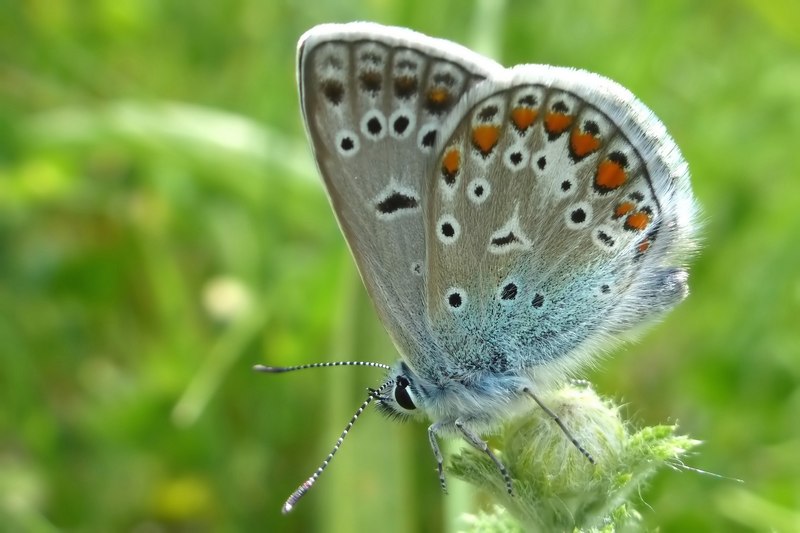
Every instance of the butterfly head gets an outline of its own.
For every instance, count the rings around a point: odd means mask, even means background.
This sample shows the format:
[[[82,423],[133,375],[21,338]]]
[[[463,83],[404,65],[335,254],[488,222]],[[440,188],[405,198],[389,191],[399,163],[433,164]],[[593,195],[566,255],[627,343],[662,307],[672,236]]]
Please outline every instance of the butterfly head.
[[[386,391],[376,397],[378,410],[393,418],[406,419],[425,416],[425,404],[426,394],[418,378],[405,362],[399,361],[389,372],[386,380],[380,390]]]

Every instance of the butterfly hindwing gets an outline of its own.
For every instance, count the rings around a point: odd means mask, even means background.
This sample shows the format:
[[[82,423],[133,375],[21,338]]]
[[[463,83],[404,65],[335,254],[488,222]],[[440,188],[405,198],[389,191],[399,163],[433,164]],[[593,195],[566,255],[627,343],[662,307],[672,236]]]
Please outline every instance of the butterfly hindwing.
[[[436,157],[435,149],[442,127],[467,91],[502,67],[457,45],[405,30],[364,23],[325,25],[312,29],[301,40],[298,52],[298,74],[303,114],[314,153],[337,218],[356,261],[362,277],[384,323],[403,354],[411,361],[432,339],[424,309],[424,281],[427,263],[423,219],[427,199],[424,185],[428,167]]]
[[[686,294],[686,275],[681,263],[691,236],[694,207],[686,164],[658,119],[628,91],[601,76],[571,69],[524,65],[510,70],[478,87],[460,106],[461,121],[451,124],[429,178],[426,216],[428,265],[426,300],[438,343],[456,374],[526,368],[553,362],[562,367],[580,363],[580,355],[607,338],[653,318],[680,301]]]

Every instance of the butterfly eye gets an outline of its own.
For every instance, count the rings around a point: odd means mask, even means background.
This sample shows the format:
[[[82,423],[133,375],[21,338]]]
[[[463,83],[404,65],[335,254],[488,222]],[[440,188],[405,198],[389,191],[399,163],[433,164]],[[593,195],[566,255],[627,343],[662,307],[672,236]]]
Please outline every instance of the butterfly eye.
[[[396,380],[396,385],[394,391],[395,399],[400,406],[407,410],[415,410],[416,406],[414,403],[408,390],[410,383],[408,379],[403,376],[398,376]]]

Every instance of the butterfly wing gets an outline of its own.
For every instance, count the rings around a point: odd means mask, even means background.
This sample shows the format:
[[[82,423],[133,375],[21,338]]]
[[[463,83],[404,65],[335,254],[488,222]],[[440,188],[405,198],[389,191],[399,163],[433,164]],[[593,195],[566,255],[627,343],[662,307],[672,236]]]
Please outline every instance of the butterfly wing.
[[[368,290],[382,320],[401,352],[412,362],[432,336],[423,310],[426,251],[423,218],[427,201],[423,187],[428,168],[436,157],[434,147],[444,122],[468,90],[502,67],[464,48],[401,28],[392,28],[366,23],[316,26],[302,37],[298,50],[298,78],[302,109],[308,135],[334,211]]]
[[[687,294],[686,273],[682,266],[693,241],[696,211],[686,162],[658,119],[626,89],[603,77],[578,70],[528,64],[510,69],[479,87],[461,103],[448,127],[428,184],[426,220],[428,265],[426,294],[428,313],[448,368],[439,373],[470,378],[484,371],[499,372],[526,368],[561,375],[581,362],[602,342],[667,311]]]

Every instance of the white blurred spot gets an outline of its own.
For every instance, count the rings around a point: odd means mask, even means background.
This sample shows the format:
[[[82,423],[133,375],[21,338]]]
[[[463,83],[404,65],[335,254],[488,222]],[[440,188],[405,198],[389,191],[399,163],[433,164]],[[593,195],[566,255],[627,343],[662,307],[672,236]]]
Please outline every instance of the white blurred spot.
[[[241,316],[251,308],[252,301],[250,291],[240,280],[227,276],[221,276],[209,280],[204,287],[202,296],[204,309],[214,319],[225,322],[231,321]]]

